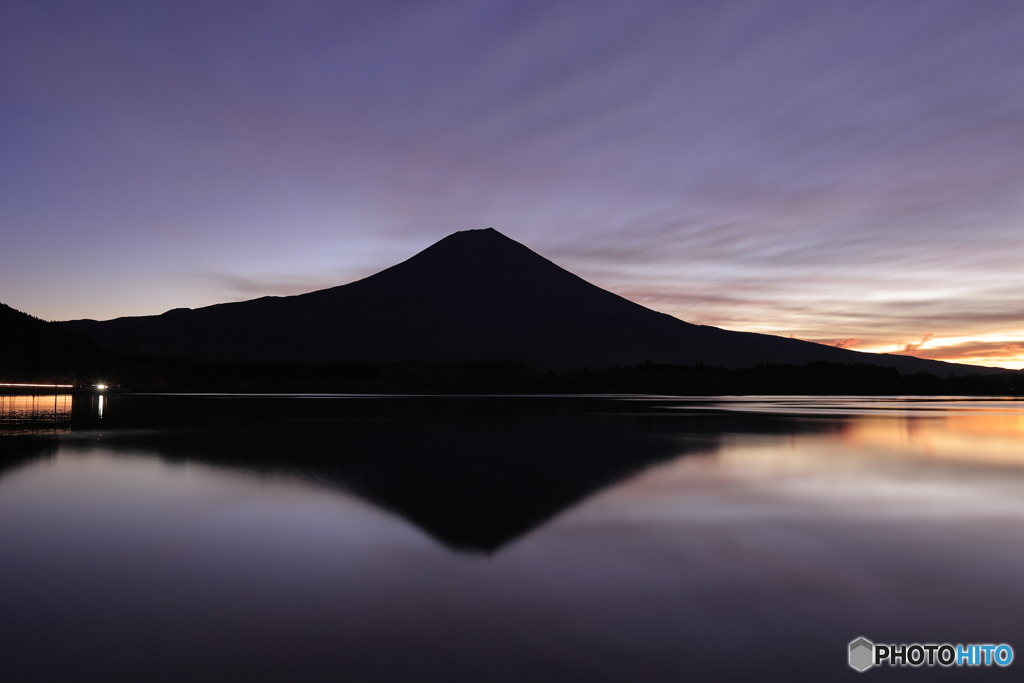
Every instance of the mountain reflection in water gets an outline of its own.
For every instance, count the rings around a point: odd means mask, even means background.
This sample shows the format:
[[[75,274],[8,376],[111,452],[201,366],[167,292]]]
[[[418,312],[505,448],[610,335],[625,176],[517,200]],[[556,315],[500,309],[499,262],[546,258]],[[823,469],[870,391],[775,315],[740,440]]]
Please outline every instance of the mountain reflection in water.
[[[0,438],[0,637],[5,674],[14,680],[197,681],[501,681],[855,680],[845,660],[846,643],[861,635],[878,642],[1008,642],[1020,653],[1019,618],[1024,602],[1024,413],[1021,402],[819,398],[677,399],[659,397],[479,398],[144,396],[109,396],[101,418],[93,397],[75,397],[67,433]],[[937,667],[917,672],[931,680],[959,680],[981,672]],[[1017,665],[983,670],[986,680],[1015,680]],[[903,679],[911,671],[883,668],[864,674],[883,680]]]
[[[76,426],[96,430],[105,448],[121,453],[151,453],[169,461],[190,461],[243,470],[292,475],[357,496],[400,515],[451,549],[491,553],[590,495],[653,464],[687,454],[712,451],[724,425],[723,416],[694,416],[686,419],[686,431],[680,432],[680,417],[633,413],[628,405],[588,412],[577,401],[497,399],[451,399],[383,398],[352,400],[321,397],[245,398],[168,396],[164,397],[114,397],[105,417],[98,412],[95,398],[85,397],[77,404]],[[770,419],[748,417],[732,421],[731,429],[782,429]],[[821,430],[821,426],[799,425],[803,431]]]

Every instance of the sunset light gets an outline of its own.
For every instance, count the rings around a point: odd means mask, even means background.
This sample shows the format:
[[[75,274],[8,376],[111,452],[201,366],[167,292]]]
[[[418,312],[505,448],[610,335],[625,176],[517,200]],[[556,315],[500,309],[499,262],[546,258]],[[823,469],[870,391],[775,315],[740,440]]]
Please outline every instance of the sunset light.
[[[906,353],[914,356],[970,365],[1002,367],[1012,369],[1024,369],[1024,333],[1011,332],[1009,333],[981,335],[971,337],[965,336],[931,337],[919,347],[910,351],[905,350],[906,342],[891,345],[855,346],[856,350],[874,353]]]

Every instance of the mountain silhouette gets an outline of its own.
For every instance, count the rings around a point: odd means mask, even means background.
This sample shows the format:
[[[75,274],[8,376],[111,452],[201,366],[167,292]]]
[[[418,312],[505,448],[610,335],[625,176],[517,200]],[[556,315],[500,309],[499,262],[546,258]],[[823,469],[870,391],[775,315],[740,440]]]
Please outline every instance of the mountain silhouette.
[[[416,361],[443,362],[515,361],[543,368],[595,368],[637,363],[696,364],[737,368],[762,363],[806,364],[812,362],[871,363],[900,370],[947,375],[953,370],[976,372],[983,369],[906,356],[857,352],[794,339],[691,324],[644,307],[583,280],[492,228],[456,232],[399,264],[357,282],[296,296],[268,297],[195,309],[175,309],[158,316],[126,317],[107,321],[77,320],[63,323],[67,329],[86,333],[102,346],[121,352],[186,357],[215,362],[383,362]]]

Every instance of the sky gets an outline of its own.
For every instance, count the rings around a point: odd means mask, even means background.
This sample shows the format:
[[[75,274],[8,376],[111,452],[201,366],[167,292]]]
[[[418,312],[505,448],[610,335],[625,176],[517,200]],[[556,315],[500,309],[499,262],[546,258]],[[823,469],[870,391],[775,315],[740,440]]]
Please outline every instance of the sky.
[[[0,302],[46,319],[113,318],[271,295],[295,294],[354,281],[397,263],[456,230],[493,227],[597,285],[690,322],[788,336],[858,349],[1019,368],[1024,364],[1024,4],[1010,0],[539,1],[292,1],[5,2],[0,3]]]

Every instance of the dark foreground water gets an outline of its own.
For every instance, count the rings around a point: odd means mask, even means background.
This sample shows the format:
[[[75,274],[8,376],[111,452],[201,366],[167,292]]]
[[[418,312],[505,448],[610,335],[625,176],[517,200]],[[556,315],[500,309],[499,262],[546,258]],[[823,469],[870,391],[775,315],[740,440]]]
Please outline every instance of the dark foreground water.
[[[1024,655],[1024,403],[1014,401],[853,399],[486,398],[139,396],[0,398],[0,679],[14,681],[650,681],[1023,680]],[[1009,643],[1019,658],[1009,668],[873,668],[860,675],[847,666],[847,644],[860,635],[878,643]]]

